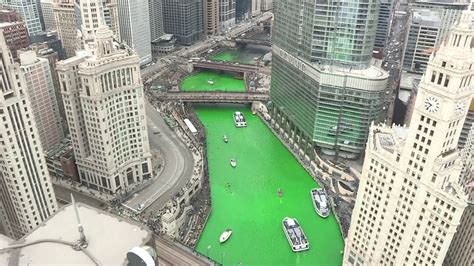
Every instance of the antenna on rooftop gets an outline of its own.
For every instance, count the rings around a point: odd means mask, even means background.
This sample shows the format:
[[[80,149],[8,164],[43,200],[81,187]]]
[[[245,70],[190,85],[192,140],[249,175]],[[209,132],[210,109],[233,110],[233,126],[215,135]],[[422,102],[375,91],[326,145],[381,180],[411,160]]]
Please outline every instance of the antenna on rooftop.
[[[74,209],[78,226],[78,229],[80,237],[79,240],[76,241],[77,248],[82,249],[87,247],[88,245],[88,243],[84,233],[84,229],[80,221],[79,213],[77,207],[73,194],[71,192],[71,197],[72,205]]]

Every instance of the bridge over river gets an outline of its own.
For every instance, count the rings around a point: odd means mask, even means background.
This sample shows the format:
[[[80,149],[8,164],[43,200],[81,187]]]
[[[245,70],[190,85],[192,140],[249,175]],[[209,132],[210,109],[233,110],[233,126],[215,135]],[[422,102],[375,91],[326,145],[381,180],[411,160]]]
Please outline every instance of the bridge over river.
[[[216,91],[212,92],[207,92],[204,91],[200,92],[171,92],[156,94],[157,98],[162,101],[179,101],[183,102],[204,103],[251,103],[257,101],[265,102],[269,100],[269,94],[262,92],[220,92]]]

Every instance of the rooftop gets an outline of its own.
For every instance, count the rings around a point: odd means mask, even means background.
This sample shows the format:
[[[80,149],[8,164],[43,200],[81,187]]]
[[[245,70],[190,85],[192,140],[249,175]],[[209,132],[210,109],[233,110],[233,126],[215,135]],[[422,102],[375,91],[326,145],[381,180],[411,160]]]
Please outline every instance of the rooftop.
[[[107,265],[122,265],[126,263],[126,253],[136,246],[142,246],[151,240],[152,233],[140,225],[125,221],[121,218],[83,204],[77,203],[78,210],[81,222],[84,228],[84,232],[88,242],[88,246],[84,250],[94,257],[100,264]],[[0,265],[8,265],[8,263],[1,263],[9,260],[12,264],[27,265],[31,264],[42,265],[89,265],[93,264],[91,258],[87,256],[85,252],[74,250],[70,245],[51,242],[43,242],[17,249],[11,253],[0,253]],[[73,243],[79,239],[76,219],[73,206],[69,205],[62,208],[54,215],[29,234],[25,236],[17,242],[7,241],[11,244],[18,244],[29,243],[40,240],[58,240]],[[0,237],[0,243],[2,247],[6,246],[3,241]]]

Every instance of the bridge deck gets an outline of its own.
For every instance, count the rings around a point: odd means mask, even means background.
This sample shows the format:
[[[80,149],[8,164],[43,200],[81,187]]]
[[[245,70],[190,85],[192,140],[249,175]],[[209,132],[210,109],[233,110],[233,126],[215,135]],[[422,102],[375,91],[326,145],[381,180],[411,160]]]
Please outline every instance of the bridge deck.
[[[169,101],[175,101],[203,103],[249,103],[257,101],[268,101],[269,97],[268,93],[261,93],[249,92],[245,93],[231,92],[168,92],[168,93],[157,95],[160,100]]]

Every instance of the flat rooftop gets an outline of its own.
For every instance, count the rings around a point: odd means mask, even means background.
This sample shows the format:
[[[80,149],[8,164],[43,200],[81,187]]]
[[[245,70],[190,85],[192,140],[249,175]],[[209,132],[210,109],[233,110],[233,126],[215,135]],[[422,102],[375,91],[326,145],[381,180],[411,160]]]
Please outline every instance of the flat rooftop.
[[[124,265],[126,262],[126,255],[133,247],[144,245],[150,241],[152,237],[152,233],[142,226],[125,220],[117,216],[112,215],[105,212],[83,204],[77,203],[78,210],[81,222],[84,228],[85,235],[88,241],[88,245],[85,250],[95,257],[100,264],[105,265]],[[44,242],[17,249],[10,253],[0,253],[0,265],[9,265],[2,262],[9,260],[11,265],[91,265],[95,263],[83,252],[74,250],[71,246],[63,244],[50,242]],[[79,239],[79,236],[74,209],[71,204],[62,208],[53,216],[38,227],[33,231],[16,242],[10,242],[10,245],[28,243],[35,241],[47,239],[60,240],[72,243]],[[8,246],[2,243],[2,239],[0,237],[0,243],[2,247]]]

